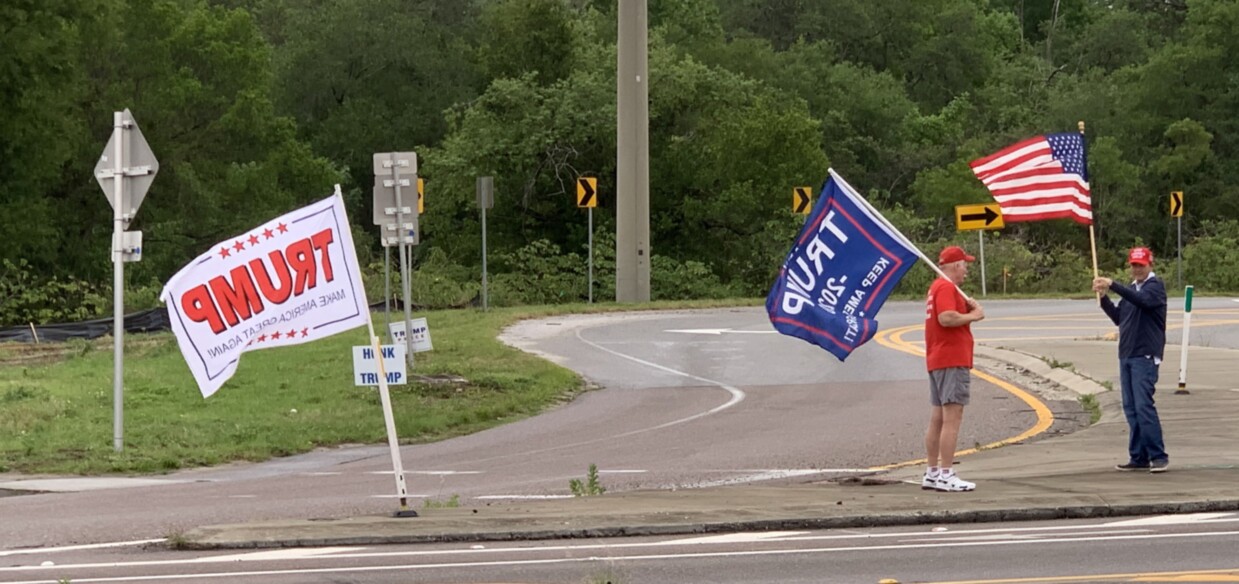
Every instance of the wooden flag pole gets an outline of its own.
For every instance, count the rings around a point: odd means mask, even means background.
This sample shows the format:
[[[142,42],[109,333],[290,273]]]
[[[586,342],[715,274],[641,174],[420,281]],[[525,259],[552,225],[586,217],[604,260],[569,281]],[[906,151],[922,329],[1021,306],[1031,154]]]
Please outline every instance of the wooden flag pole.
[[[1095,280],[1099,275],[1095,231],[1094,226],[1096,215],[1095,210],[1093,212],[1093,219],[1089,224],[1090,245],[1091,249],[1093,270]],[[1083,135],[1085,132],[1085,122],[1081,120],[1078,123],[1079,132]],[[1097,291],[1097,297],[1099,301],[1103,293]],[[1085,163],[1087,164],[1087,159]],[[1090,205],[1091,208],[1091,200]]]

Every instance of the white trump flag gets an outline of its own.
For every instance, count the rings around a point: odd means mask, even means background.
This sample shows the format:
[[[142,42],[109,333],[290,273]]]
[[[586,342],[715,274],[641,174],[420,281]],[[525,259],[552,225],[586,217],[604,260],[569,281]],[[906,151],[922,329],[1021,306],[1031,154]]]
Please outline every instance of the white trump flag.
[[[162,291],[161,299],[166,305],[179,346],[205,398],[210,396],[235,373],[240,357],[245,351],[307,343],[369,323],[369,313],[351,233],[338,185],[333,196],[279,217],[249,231],[215,245],[173,276]]]

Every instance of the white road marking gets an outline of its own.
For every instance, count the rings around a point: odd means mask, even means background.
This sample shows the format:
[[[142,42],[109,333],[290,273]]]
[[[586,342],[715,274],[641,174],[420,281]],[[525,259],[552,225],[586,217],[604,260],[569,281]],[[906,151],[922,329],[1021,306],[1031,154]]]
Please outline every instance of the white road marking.
[[[612,440],[650,431],[662,429],[691,421],[723,411],[739,403],[745,399],[746,395],[742,390],[728,384],[694,375],[648,361],[607,348],[586,339],[581,335],[581,331],[577,330],[574,335],[582,342],[600,350],[621,358],[672,374],[681,376],[719,387],[731,393],[731,399],[721,405],[706,411],[683,418],[647,428],[621,433],[607,439]]]
[[[1239,520],[1235,513],[1192,513],[1194,514],[1168,515],[1127,520],[1108,523],[1107,526],[1160,526],[1207,523],[1235,522]]]
[[[677,329],[665,330],[662,332],[673,333],[695,334],[720,335],[724,333],[735,334],[777,334],[778,331],[770,330],[738,330],[726,328],[720,329]]]
[[[80,545],[44,548],[35,548],[0,551],[0,557],[18,555],[53,553],[72,551],[126,547],[143,545],[167,541],[161,537],[160,539],[152,539]]]
[[[801,535],[809,533],[804,531],[775,531],[773,532],[750,532],[719,535],[677,540],[667,543],[671,545],[697,545],[754,543]]]
[[[317,558],[328,555],[350,552],[354,552],[364,549],[360,547],[323,547],[319,548],[289,548],[256,552],[249,552],[237,554],[220,556],[212,556],[193,559],[197,563],[276,561],[282,561],[302,559]]]
[[[599,469],[597,474],[639,474],[649,472],[646,470],[607,470]]]
[[[575,495],[486,495],[473,498],[485,500],[541,500],[566,499],[571,499]]]
[[[1129,535],[1100,537],[1077,537],[1054,539],[987,541],[983,542],[951,542],[902,545],[898,544],[869,546],[698,552],[605,557],[608,562],[701,559],[833,553],[837,552],[852,553],[856,552],[1017,545],[1027,546],[1095,541],[1138,540],[1165,538],[1189,538],[1239,535],[1239,531]],[[385,572],[396,571],[543,565],[589,563],[598,562],[598,557],[587,557],[416,564],[255,571],[85,578],[72,578],[74,583],[159,581],[194,579],[235,579],[240,577],[304,575],[313,574]],[[0,572],[13,571],[45,571],[56,570],[62,573],[67,570],[97,567],[115,568],[136,565],[203,563],[193,559],[158,562],[137,562],[129,564],[109,563],[104,564],[16,567],[0,568]],[[378,554],[346,554],[332,555],[336,558],[378,557]],[[387,552],[381,556],[422,555],[417,552]],[[48,580],[27,580],[9,584],[46,584]],[[494,550],[466,550],[474,552],[486,552]],[[535,551],[542,548],[527,548]]]
[[[484,471],[467,471],[437,470],[415,471],[405,470],[404,475],[435,475],[439,476],[456,475],[468,475],[483,474]],[[383,471],[368,471],[367,474],[378,475],[394,475],[394,470],[387,470]]]

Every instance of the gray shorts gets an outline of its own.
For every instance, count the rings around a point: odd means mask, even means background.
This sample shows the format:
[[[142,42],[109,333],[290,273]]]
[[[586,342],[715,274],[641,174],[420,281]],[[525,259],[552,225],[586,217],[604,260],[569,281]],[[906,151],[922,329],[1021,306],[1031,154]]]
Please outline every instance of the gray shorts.
[[[962,367],[953,367],[929,371],[930,383],[930,401],[933,406],[941,406],[945,404],[953,404],[968,405],[970,398],[970,376],[969,369]]]

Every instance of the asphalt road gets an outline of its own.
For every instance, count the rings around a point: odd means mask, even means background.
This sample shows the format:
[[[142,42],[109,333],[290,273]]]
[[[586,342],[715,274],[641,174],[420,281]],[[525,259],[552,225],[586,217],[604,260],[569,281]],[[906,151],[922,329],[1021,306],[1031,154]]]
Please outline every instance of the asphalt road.
[[[685,488],[741,482],[821,480],[920,457],[926,398],[922,358],[875,342],[861,348],[845,364],[799,340],[771,334],[759,308],[664,314],[559,319],[558,324],[530,323],[507,332],[505,338],[553,357],[605,387],[540,416],[454,440],[401,448],[413,505],[457,496],[464,505],[486,505],[516,498],[568,496],[568,480],[584,478],[588,465],[597,463],[603,485],[611,491],[639,488]],[[285,518],[316,518],[385,513],[396,508],[387,448],[368,446],[330,450],[277,460],[140,479],[57,479],[42,488],[79,490],[0,498],[0,549],[165,539],[197,526]],[[1044,334],[1099,335],[1113,329],[1089,302],[1003,302],[988,306],[990,318],[977,328],[978,338]],[[976,382],[960,445],[982,444],[1010,437],[1030,428],[1036,419],[1028,404],[993,384]],[[889,303],[881,315],[884,330],[915,324],[923,318],[920,303]],[[1193,328],[1218,345],[1236,342],[1230,329]],[[1079,419],[1079,405],[1066,401],[1052,406],[1062,419]],[[906,331],[905,345],[915,345],[915,331]],[[705,328],[751,332],[704,332]],[[1230,309],[1230,299],[1215,299]]]
[[[0,581],[21,583],[171,581],[179,582],[403,584],[407,582],[521,584],[678,584],[689,582],[752,584],[897,582],[906,583],[966,584],[1036,582],[1239,582],[1239,513],[1204,513],[1192,515],[1105,520],[1009,523],[852,530],[744,533],[698,537],[677,537],[513,543],[311,548],[240,552],[188,552],[119,547],[80,550],[70,559],[55,553],[0,554]]]

